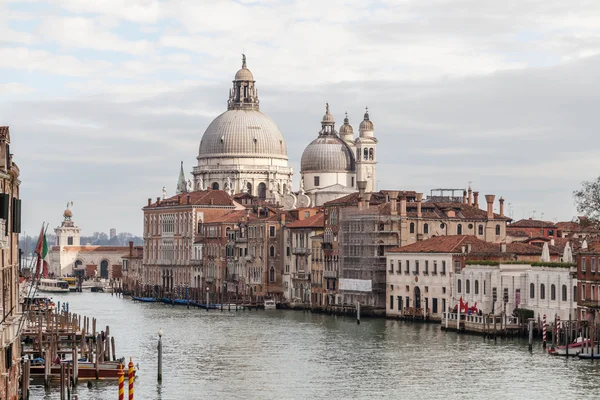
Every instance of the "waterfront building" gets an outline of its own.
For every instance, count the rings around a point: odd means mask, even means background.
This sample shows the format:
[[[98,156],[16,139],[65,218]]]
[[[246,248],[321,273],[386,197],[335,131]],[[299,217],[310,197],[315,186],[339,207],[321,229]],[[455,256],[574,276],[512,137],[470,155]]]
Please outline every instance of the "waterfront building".
[[[205,276],[213,265],[204,263],[210,257],[220,260],[225,257],[225,249],[211,244],[210,251],[203,248],[208,245],[207,241],[218,237],[222,239],[224,234],[220,227],[214,227],[209,224],[222,216],[235,210],[244,210],[245,208],[234,201],[224,190],[206,190],[179,194],[162,200],[159,196],[154,203],[151,198],[143,209],[144,219],[144,242],[143,269],[146,280],[143,284],[154,286],[164,292],[173,292],[176,286],[187,285],[197,288],[204,288]],[[220,281],[215,281],[216,286],[214,290],[220,291]],[[223,276],[222,269],[217,269],[219,278]]]
[[[526,262],[519,264],[499,262],[495,265],[479,264],[475,261],[454,275],[452,281],[452,297],[450,305],[452,307],[459,303],[460,297],[471,306],[475,304],[482,313],[504,314],[511,315],[516,308],[534,311],[535,318],[541,318],[546,315],[548,321],[553,320],[555,316],[559,316],[562,320],[568,320],[570,316],[574,317],[577,307],[577,279],[575,275],[575,267],[568,263],[561,264],[551,263],[533,266]]]
[[[129,243],[129,250],[126,254],[122,256],[122,287],[124,291],[131,291],[137,288],[142,288],[143,282],[147,282],[146,274],[143,268],[143,246],[134,246],[134,244],[131,240]]]
[[[8,126],[0,126],[0,246],[2,253],[0,264],[2,275],[2,284],[0,288],[0,297],[2,301],[2,312],[3,318],[0,324],[1,339],[0,344],[1,351],[0,358],[0,398],[13,399],[18,397],[21,355],[21,347],[19,327],[22,317],[22,312],[19,300],[19,235],[21,229],[20,171],[13,159],[13,155],[10,151],[10,134]]]
[[[49,273],[55,276],[71,276],[78,275],[82,277],[98,277],[106,279],[120,279],[122,275],[121,269],[122,263],[122,257],[128,250],[128,246],[103,246],[86,244],[82,245],[80,238],[81,229],[74,223],[72,210],[67,207],[63,214],[63,220],[60,226],[55,228],[56,244],[49,249]]]
[[[439,236],[409,245],[388,250],[386,254],[386,316],[409,316],[428,317],[432,319],[441,319],[443,312],[455,305],[461,295],[480,293],[480,284],[475,282],[472,292],[470,283],[465,284],[465,291],[460,286],[457,291],[452,289],[453,275],[460,274],[468,262],[475,260],[489,262],[512,261],[535,262],[540,260],[542,249],[536,246],[519,243],[489,243],[474,236],[459,235]],[[551,251],[551,260],[558,261],[560,256],[556,251]],[[486,290],[481,286],[482,293]]]
[[[339,235],[338,252],[341,262],[337,271],[339,275],[338,290],[342,302],[349,304],[360,304],[384,310],[386,303],[386,251],[428,239],[433,237],[455,235],[472,235],[484,242],[499,243],[505,240],[507,222],[511,220],[504,215],[504,200],[500,198],[500,214],[493,213],[494,195],[486,195],[487,210],[480,209],[478,204],[479,194],[475,192],[473,197],[464,190],[461,197],[438,195],[433,194],[424,201],[423,194],[412,191],[394,191],[384,190],[374,193],[366,193],[363,182],[358,182],[359,192],[325,204],[325,225],[324,246],[335,246],[338,236],[333,232],[331,221],[340,226],[335,228]],[[329,269],[326,253],[325,272]]]
[[[312,239],[316,236],[322,235],[324,228],[324,217],[322,211],[316,208],[297,210],[298,216],[297,221],[286,224],[288,242],[286,244],[286,254],[290,253],[290,264],[286,264],[285,271],[290,277],[290,284],[286,294],[290,301],[314,304],[322,299],[322,292],[318,289],[322,288],[322,262],[319,266],[314,263],[321,255],[323,250],[321,246],[322,240]],[[283,286],[286,290],[286,281]],[[318,248],[313,247],[318,244]]]
[[[576,292],[579,294],[576,298],[578,313],[578,319],[586,320],[595,324],[600,324],[600,286],[600,243],[594,243],[585,248],[579,250],[574,259],[576,264],[577,284],[577,288]]]
[[[356,181],[363,179],[366,183],[366,189],[369,193],[375,190],[376,182],[376,150],[377,140],[373,135],[374,129],[367,110],[360,125],[359,135],[355,140],[354,132],[347,115],[338,133],[335,129],[335,121],[329,110],[329,104],[326,104],[326,112],[321,122],[321,129],[317,137],[304,150],[301,160],[301,178],[303,183],[302,190],[310,197],[312,206],[321,206],[325,203],[347,195],[356,191]]]
[[[280,200],[283,194],[291,190],[292,168],[288,166],[287,148],[283,135],[273,120],[260,111],[258,93],[252,72],[247,68],[246,59],[244,55],[241,68],[235,75],[227,104],[227,110],[214,119],[203,134],[199,147],[198,164],[193,168],[194,190],[217,189],[225,190],[230,195],[246,192],[263,200],[268,200],[274,203]]]

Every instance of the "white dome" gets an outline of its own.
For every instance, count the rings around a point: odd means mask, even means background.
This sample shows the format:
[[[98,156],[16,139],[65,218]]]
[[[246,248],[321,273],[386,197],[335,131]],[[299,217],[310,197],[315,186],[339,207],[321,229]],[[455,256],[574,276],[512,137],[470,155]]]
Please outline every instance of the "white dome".
[[[273,120],[258,110],[252,109],[230,109],[223,113],[213,120],[204,133],[199,148],[199,158],[234,157],[271,158],[288,159],[286,146],[283,135]]]

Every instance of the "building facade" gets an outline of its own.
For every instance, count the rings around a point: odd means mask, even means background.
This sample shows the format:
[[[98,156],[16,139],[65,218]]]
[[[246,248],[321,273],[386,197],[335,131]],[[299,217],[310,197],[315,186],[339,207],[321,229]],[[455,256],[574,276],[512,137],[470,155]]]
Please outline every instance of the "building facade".
[[[586,249],[581,249],[575,256],[577,280],[577,295],[575,300],[577,304],[578,314],[578,319],[585,320],[595,324],[600,324],[600,249],[599,244],[595,243]]]

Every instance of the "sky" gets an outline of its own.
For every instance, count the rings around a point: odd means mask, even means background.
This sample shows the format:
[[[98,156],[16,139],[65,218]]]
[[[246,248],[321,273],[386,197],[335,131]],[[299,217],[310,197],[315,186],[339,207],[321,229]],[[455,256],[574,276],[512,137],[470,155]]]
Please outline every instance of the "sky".
[[[327,101],[339,127],[346,111],[356,132],[367,105],[378,141],[377,189],[417,190],[427,194],[434,188],[465,188],[470,184],[482,194],[503,196],[513,219],[533,217],[549,220],[569,220],[576,215],[572,192],[599,174],[600,146],[597,115],[600,102],[600,2],[593,0],[506,0],[501,2],[481,0],[264,0],[215,1],[151,0],[57,0],[35,1],[0,0],[0,125],[10,125],[12,153],[21,171],[24,231],[35,235],[44,221],[58,227],[66,203],[73,201],[73,219],[85,234],[112,229],[140,234],[142,230],[142,207],[166,187],[169,195],[174,194],[181,160],[189,177],[195,162],[202,134],[213,118],[225,111],[229,88],[244,52],[260,93],[261,109],[276,122],[284,135],[297,187],[302,150],[317,136]]]

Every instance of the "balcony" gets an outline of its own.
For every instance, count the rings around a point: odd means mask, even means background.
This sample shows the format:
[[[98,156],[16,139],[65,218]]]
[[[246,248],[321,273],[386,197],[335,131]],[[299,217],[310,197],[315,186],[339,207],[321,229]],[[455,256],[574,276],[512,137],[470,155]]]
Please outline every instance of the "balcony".
[[[582,302],[582,305],[585,307],[591,308],[600,309],[600,302],[598,301],[594,301],[586,300]]]
[[[337,279],[338,277],[338,271],[332,270],[324,270],[323,272],[323,276],[326,278],[330,278]]]
[[[291,274],[293,279],[306,280],[307,280],[310,278],[310,274],[303,271],[298,271],[300,272],[293,273]]]
[[[324,242],[322,244],[322,249],[325,250],[332,250],[332,243],[328,243]]]
[[[292,248],[292,253],[298,255],[306,255],[310,253],[310,249],[305,247],[296,247]]]

